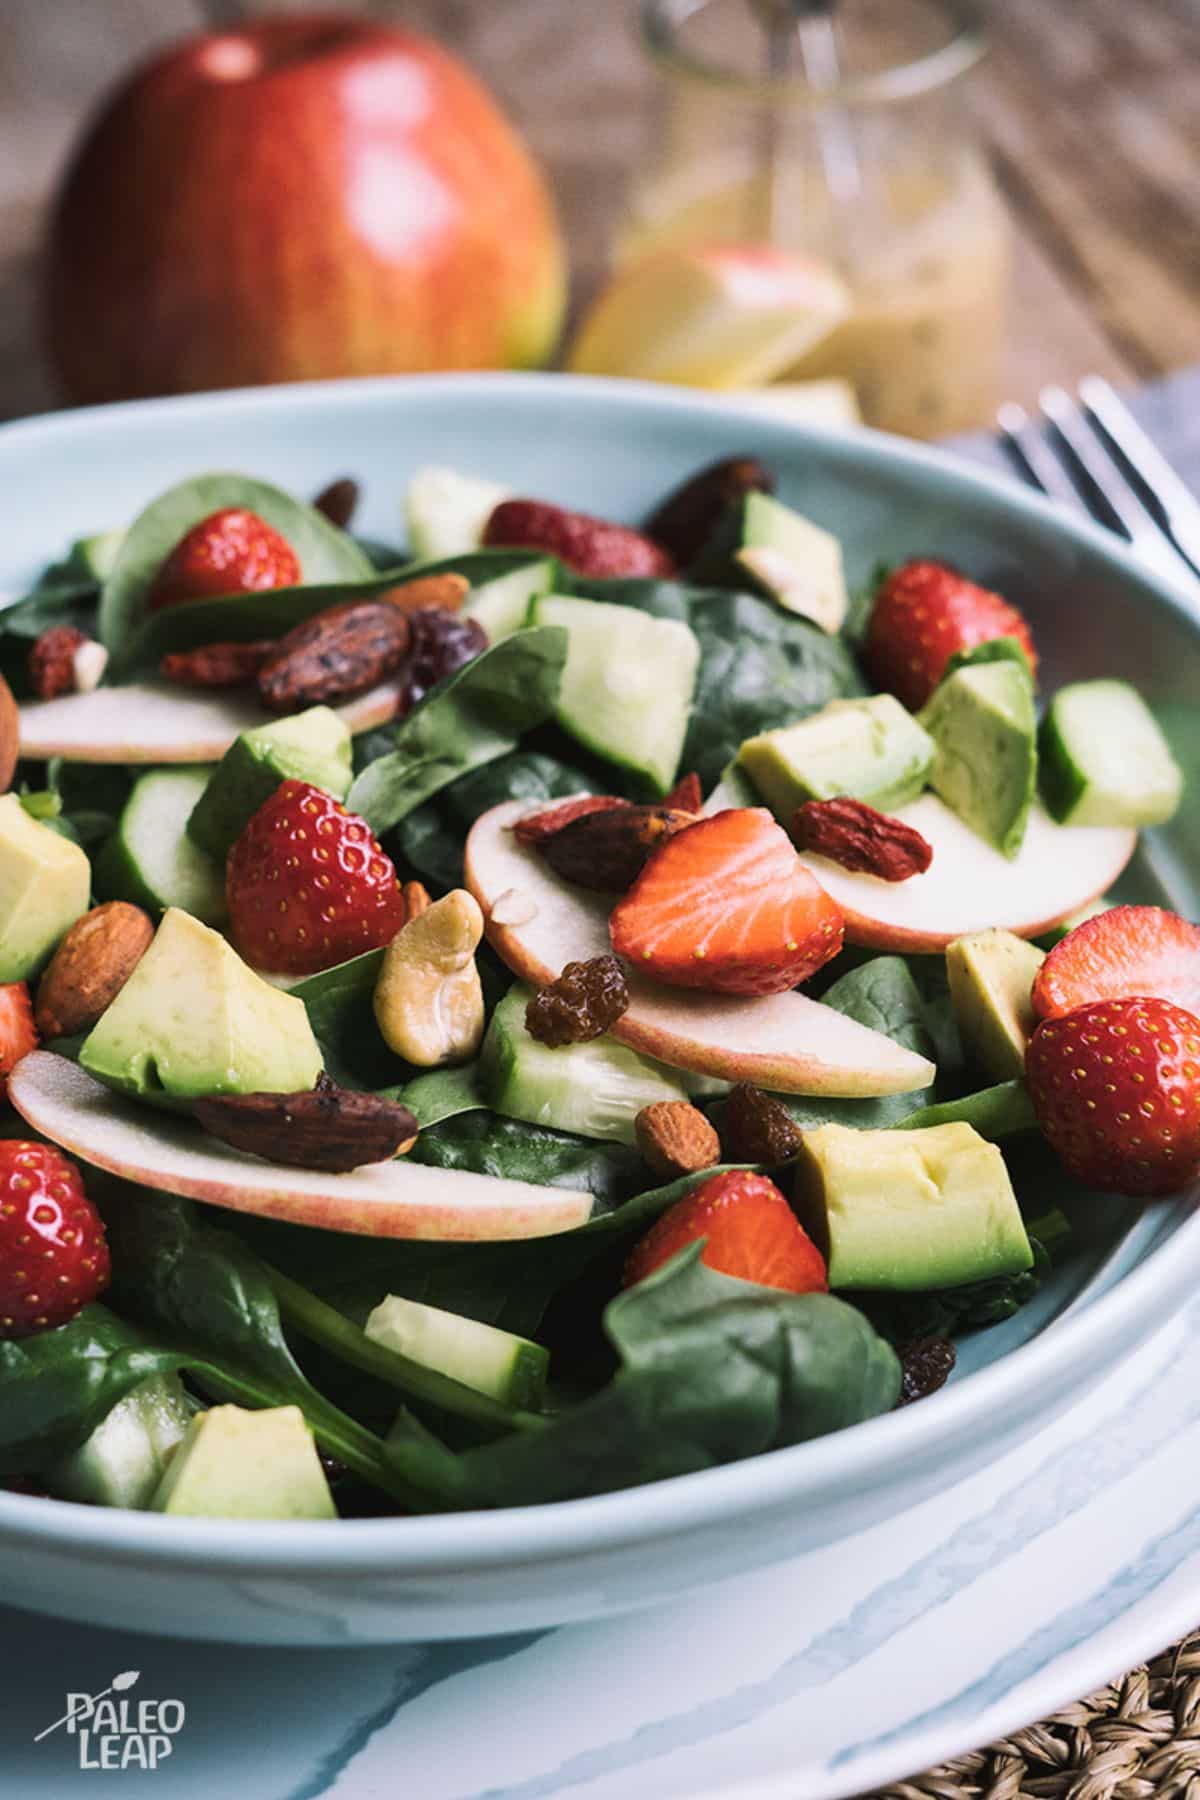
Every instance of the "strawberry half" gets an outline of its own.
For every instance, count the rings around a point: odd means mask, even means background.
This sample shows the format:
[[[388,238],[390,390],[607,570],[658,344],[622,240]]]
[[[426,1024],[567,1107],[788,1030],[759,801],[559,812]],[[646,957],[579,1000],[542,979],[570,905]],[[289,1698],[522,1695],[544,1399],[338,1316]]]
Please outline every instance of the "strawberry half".
[[[710,1177],[670,1208],[632,1249],[624,1267],[623,1286],[639,1282],[699,1238],[707,1239],[700,1259],[709,1267],[750,1282],[795,1293],[828,1291],[827,1272],[823,1257],[795,1217],[780,1189],[764,1175],[736,1170]]]
[[[863,652],[868,671],[878,686],[894,694],[911,711],[922,706],[936,687],[951,656],[1002,636],[1017,638],[1028,658],[1036,675],[1037,659],[1029,629],[1021,613],[1001,596],[974,583],[955,570],[934,560],[914,560],[894,570],[884,581],[875,598]]]
[[[541,550],[554,555],[579,575],[594,577],[670,577],[676,568],[669,554],[642,533],[622,525],[540,501],[521,498],[500,502],[490,515],[482,537],[485,546]]]
[[[408,915],[395,869],[362,818],[346,811],[332,796],[309,783],[286,779],[250,819],[228,854],[226,890],[232,936],[241,955],[256,968],[273,973],[312,974],[391,941]]]
[[[0,1101],[5,1097],[8,1076],[22,1057],[37,1047],[39,1041],[34,1022],[33,1009],[28,987],[25,982],[0,984]]]
[[[1096,1001],[1040,1025],[1033,1035],[1026,1055],[1026,1082],[1039,1125],[1069,1174],[1090,1186],[1131,1196],[1152,1196],[1175,1192],[1200,1174],[1200,1019],[1171,1002],[1155,998],[1134,997]]]
[[[260,516],[244,508],[222,508],[198,522],[182,538],[160,568],[147,598],[148,610],[152,612],[184,602],[298,585],[302,579],[301,563],[288,541]]]
[[[786,834],[765,808],[730,809],[677,831],[656,851],[609,919],[613,947],[639,970],[668,984],[742,995],[763,995],[785,991],[807,978],[842,949],[843,919],[839,908],[802,863]]]
[[[111,1261],[102,1223],[87,1195],[78,1168],[51,1145],[19,1140],[0,1140],[0,1339],[22,1337],[66,1323],[108,1285]]]
[[[1061,1016],[1098,999],[1149,996],[1169,1000],[1200,1017],[1200,929],[1172,912],[1155,906],[1121,905],[1085,921],[1066,936],[1049,952],[1033,983],[1032,999],[1035,1012],[1043,1019]]]

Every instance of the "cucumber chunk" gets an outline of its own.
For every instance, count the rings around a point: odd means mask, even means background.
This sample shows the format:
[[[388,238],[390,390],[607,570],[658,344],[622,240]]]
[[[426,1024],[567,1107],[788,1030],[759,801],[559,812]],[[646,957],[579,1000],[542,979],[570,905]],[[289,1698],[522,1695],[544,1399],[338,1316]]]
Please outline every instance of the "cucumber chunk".
[[[210,765],[153,770],[138,778],[123,810],[116,832],[102,850],[96,864],[97,887],[106,897],[127,899],[152,909],[177,907],[208,925],[219,925],[226,917],[223,865],[208,857],[187,834],[188,820],[214,772]]]
[[[439,560],[478,549],[490,514],[499,503],[511,495],[507,486],[444,467],[429,466],[418,469],[410,480],[404,499],[404,514],[411,553],[417,561]]]
[[[1183,776],[1154,717],[1136,690],[1121,680],[1100,679],[1067,685],[1055,695],[1042,726],[1040,737],[1042,793],[1048,810],[1061,824],[1140,827],[1163,824],[1173,816],[1182,795]]]
[[[535,599],[530,610],[531,623],[562,626],[568,633],[568,651],[556,711],[558,722],[577,741],[607,760],[645,776],[658,794],[665,794],[674,782],[684,741],[700,655],[698,642],[690,628],[680,621],[657,618],[636,608],[551,594]]]
[[[512,988],[494,1011],[479,1061],[479,1088],[487,1105],[495,1112],[530,1123],[631,1146],[636,1144],[635,1119],[641,1108],[656,1102],[686,1100],[690,1094],[683,1075],[606,1037],[553,1049],[535,1040],[525,1028],[525,1009],[534,991],[520,983]]]
[[[146,1510],[164,1474],[171,1455],[188,1430],[191,1414],[179,1376],[169,1374],[148,1378],[123,1397],[80,1446],[42,1473],[46,1486],[55,1497],[104,1506]]]
[[[366,1336],[384,1347],[454,1379],[505,1404],[524,1409],[538,1409],[544,1398],[549,1359],[547,1351],[536,1343],[480,1321],[391,1294],[372,1310],[364,1326]]]
[[[525,566],[481,584],[470,592],[462,608],[464,616],[475,618],[487,635],[489,643],[494,644],[511,635],[527,624],[532,602],[549,591],[556,571],[556,563],[551,559],[539,559]]]

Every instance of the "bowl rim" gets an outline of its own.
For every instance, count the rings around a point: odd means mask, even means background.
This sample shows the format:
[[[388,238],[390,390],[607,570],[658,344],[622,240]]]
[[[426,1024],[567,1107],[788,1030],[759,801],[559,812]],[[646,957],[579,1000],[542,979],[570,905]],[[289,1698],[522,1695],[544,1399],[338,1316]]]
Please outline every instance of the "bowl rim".
[[[1079,1372],[1143,1323],[1149,1331],[1194,1291],[1200,1272],[1200,1187],[1166,1201],[1191,1213],[1138,1264],[1086,1306],[1070,1308],[1032,1339],[916,1407],[903,1408],[818,1439],[721,1466],[588,1498],[493,1510],[312,1522],[181,1519],[0,1491],[0,1548],[24,1540],[82,1561],[208,1572],[290,1574],[315,1579],[384,1570],[398,1577],[539,1563],[636,1546],[787,1503],[801,1509],[858,1489],[895,1467],[935,1457],[941,1445],[988,1435],[991,1421],[1037,1388],[1067,1391],[1087,1379]],[[726,399],[614,378],[492,373],[367,377],[129,401],[0,424],[0,455],[38,453],[66,435],[111,432],[114,426],[243,411],[305,415],[348,401],[374,408],[458,398],[495,406],[502,396],[527,406],[557,408],[569,394],[576,406],[601,412],[744,422],[768,452],[813,448],[833,467],[862,464],[886,474],[932,480],[952,494],[1040,520],[1055,538],[1098,559],[1138,597],[1171,611],[1200,638],[1200,596],[1140,566],[1121,540],[1098,524],[1066,515],[1050,500],[1002,476],[957,460],[944,450],[859,427],[846,430],[770,418]]]

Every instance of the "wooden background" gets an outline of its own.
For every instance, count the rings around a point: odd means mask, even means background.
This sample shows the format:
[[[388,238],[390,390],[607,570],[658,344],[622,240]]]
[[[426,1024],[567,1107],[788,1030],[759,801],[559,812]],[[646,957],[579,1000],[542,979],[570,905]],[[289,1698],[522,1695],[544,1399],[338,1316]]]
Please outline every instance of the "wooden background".
[[[978,114],[1018,227],[1018,267],[1006,389],[1028,403],[1045,380],[1070,381],[1091,369],[1125,381],[1200,362],[1200,0],[993,0],[994,54],[975,89]],[[578,294],[588,292],[603,269],[607,239],[641,143],[653,81],[636,47],[636,0],[389,0],[356,0],[341,10],[370,10],[431,31],[461,50],[504,101],[553,175],[570,241]],[[129,61],[181,33],[273,9],[260,0],[2,0],[0,7],[0,417],[52,405],[53,393],[36,356],[31,277],[44,201],[86,108]]]

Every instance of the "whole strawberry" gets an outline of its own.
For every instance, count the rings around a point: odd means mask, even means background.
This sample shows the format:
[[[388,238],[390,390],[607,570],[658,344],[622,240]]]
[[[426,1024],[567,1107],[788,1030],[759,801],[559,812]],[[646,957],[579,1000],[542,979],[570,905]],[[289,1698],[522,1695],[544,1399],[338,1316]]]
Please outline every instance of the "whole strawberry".
[[[795,1293],[824,1292],[828,1287],[825,1259],[797,1220],[780,1189],[768,1177],[745,1170],[733,1170],[708,1177],[661,1216],[628,1255],[623,1278],[625,1287],[642,1280],[700,1237],[707,1240],[700,1259],[710,1267],[743,1280]]]
[[[669,577],[676,569],[669,554],[645,535],[625,526],[537,500],[518,498],[499,503],[490,515],[482,539],[487,546],[540,550],[553,554],[571,569],[586,577]]]
[[[0,1140],[0,1339],[19,1338],[66,1323],[106,1288],[110,1277],[110,1257],[101,1220],[87,1196],[78,1168],[51,1145],[19,1140]]]
[[[303,578],[299,559],[287,540],[260,516],[244,508],[224,508],[199,521],[182,538],[160,568],[146,602],[151,612],[184,602],[297,585]]]
[[[362,818],[351,813],[321,788],[290,778],[252,816],[228,854],[226,890],[232,937],[242,956],[256,968],[273,973],[308,975],[390,942],[405,921],[406,907],[395,869]]]
[[[1135,997],[1099,1000],[1041,1024],[1034,1033],[1026,1056],[1026,1082],[1039,1124],[1069,1174],[1092,1187],[1133,1196],[1152,1196],[1174,1192],[1200,1174],[1200,1019],[1171,1002],[1155,998]]]
[[[1000,637],[1016,637],[1036,674],[1036,653],[1024,616],[998,594],[975,584],[954,569],[933,560],[914,560],[897,568],[885,579],[874,601],[863,652],[869,673],[879,687],[894,694],[911,711],[921,707],[936,687],[951,656]]]

